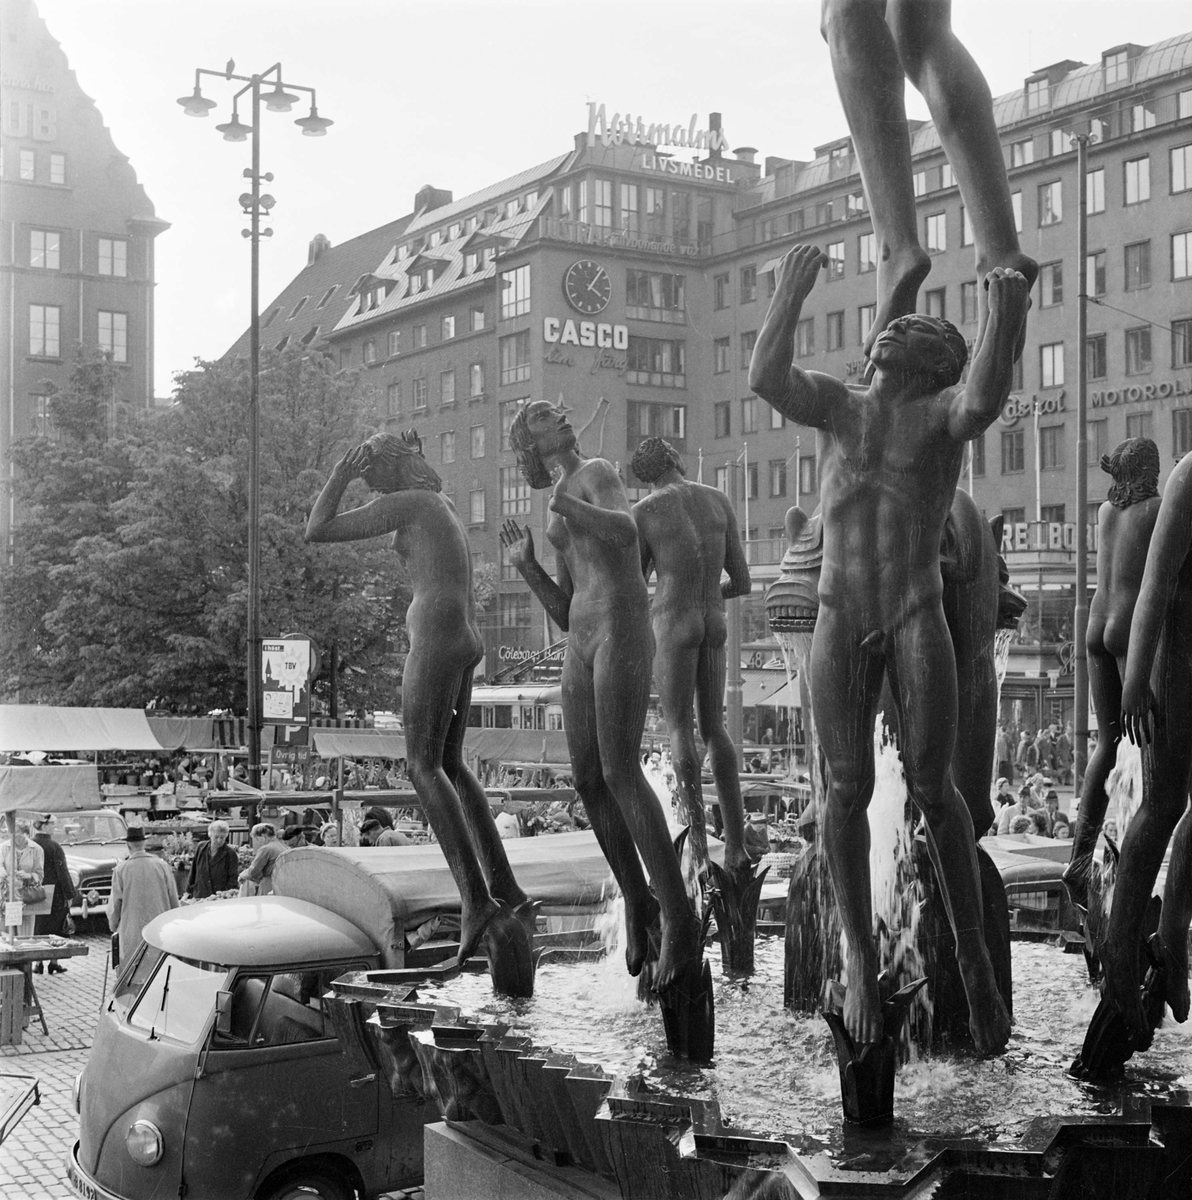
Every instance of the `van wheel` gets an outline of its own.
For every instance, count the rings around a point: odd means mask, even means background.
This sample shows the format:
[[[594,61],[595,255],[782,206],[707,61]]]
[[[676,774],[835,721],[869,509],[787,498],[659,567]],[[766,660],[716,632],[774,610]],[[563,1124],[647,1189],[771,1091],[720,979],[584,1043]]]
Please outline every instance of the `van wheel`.
[[[355,1188],[345,1180],[320,1169],[314,1168],[297,1171],[259,1194],[258,1200],[355,1200],[356,1194]]]

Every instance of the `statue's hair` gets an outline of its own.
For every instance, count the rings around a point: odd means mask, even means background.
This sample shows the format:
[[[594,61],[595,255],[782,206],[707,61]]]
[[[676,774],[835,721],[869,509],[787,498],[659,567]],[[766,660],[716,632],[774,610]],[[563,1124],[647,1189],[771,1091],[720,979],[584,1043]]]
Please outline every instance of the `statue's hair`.
[[[1100,467],[1115,480],[1108,490],[1108,501],[1116,507],[1123,509],[1149,498],[1158,495],[1158,478],[1160,470],[1160,455],[1156,444],[1152,439],[1135,437],[1124,440],[1109,454],[1102,456]]]
[[[643,482],[651,483],[658,479],[667,468],[672,467],[685,476],[686,472],[682,459],[678,453],[664,438],[651,436],[642,440],[634,451],[630,465],[632,473]]]
[[[931,317],[940,327],[948,353],[948,358],[935,373],[934,382],[941,387],[950,387],[960,383],[968,358],[968,349],[966,340],[957,328],[949,321],[941,317]]]
[[[552,486],[551,474],[537,448],[529,428],[528,415],[532,404],[528,403],[521,406],[511,422],[509,437],[510,445],[515,454],[518,465],[529,486],[535,490],[542,490]],[[546,401],[532,402],[544,404],[556,412],[558,407]]]
[[[385,463],[403,471],[410,482],[407,486],[413,489],[420,489],[441,492],[441,479],[424,457],[421,440],[414,429],[404,431],[400,437],[388,432],[380,432],[367,439],[364,445],[368,447],[370,460]]]

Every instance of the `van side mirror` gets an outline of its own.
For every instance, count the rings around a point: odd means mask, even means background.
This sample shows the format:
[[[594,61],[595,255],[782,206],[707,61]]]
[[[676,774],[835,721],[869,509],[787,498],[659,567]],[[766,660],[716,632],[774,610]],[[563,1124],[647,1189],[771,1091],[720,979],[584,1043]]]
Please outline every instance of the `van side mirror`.
[[[216,995],[216,1032],[223,1036],[230,1036],[232,1023],[232,1002],[233,994],[229,991],[218,991]]]

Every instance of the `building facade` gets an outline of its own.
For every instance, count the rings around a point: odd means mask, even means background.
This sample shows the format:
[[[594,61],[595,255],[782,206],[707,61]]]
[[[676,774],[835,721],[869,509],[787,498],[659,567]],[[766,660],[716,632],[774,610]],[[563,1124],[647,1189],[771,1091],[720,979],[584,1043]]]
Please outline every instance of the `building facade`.
[[[408,223],[365,272],[339,283],[349,300],[333,328],[319,330],[319,344],[374,384],[393,427],[415,427],[471,533],[476,560],[500,563],[499,607],[487,615],[488,673],[552,640],[545,617],[499,549],[498,527],[509,516],[542,534],[547,496],[527,491],[508,445],[509,422],[526,399],[566,400],[586,451],[617,462],[632,498],[641,493],[626,464],[643,435],[665,435],[685,457],[689,476],[725,489],[736,504],[756,583],[744,605],[746,654],[769,658],[761,593],[778,572],[785,512],[795,502],[810,510],[819,502],[815,431],[787,425],[747,388],[748,363],[782,254],[804,240],[824,248],[831,264],[805,305],[792,352],[800,365],[859,382],[864,365],[861,347],[874,311],[877,249],[850,139],[819,146],[812,162],[765,158],[747,146],[729,153],[718,113],[706,128],[649,126],[592,105],[587,128],[567,153],[459,201],[427,188]],[[1165,472],[1192,447],[1192,33],[1150,46],[1110,47],[1091,66],[1066,61],[1035,73],[994,104],[1023,247],[1042,267],[1012,397],[996,424],[972,444],[962,482],[989,516],[1004,516],[1003,547],[1013,580],[1032,601],[1011,660],[1007,716],[1025,726],[1069,714],[1075,537],[1085,529],[1094,581],[1096,508],[1107,493],[1099,457],[1128,435],[1151,435],[1160,446]],[[933,126],[922,122],[910,131],[921,241],[933,260],[919,307],[952,320],[971,341],[976,334],[978,280],[963,203]],[[1089,507],[1075,512],[1076,302],[1081,270],[1088,279]],[[1088,133],[1088,259],[1077,263],[1077,168],[1072,136]],[[307,333],[293,284],[269,308],[291,314],[292,336]],[[550,545],[538,535],[538,550],[550,566]]]
[[[31,0],[1,0],[0,17],[4,32],[3,68],[0,77],[0,284],[5,312],[0,327],[0,450],[6,486],[0,513],[0,530],[5,548],[14,519],[8,447],[13,439],[48,431],[48,394],[65,386],[79,352],[105,351],[119,366],[125,401],[144,407],[153,403],[154,240],[169,225],[158,218],[127,157],[119,152],[93,101],[83,93],[60,45],[49,32]]]

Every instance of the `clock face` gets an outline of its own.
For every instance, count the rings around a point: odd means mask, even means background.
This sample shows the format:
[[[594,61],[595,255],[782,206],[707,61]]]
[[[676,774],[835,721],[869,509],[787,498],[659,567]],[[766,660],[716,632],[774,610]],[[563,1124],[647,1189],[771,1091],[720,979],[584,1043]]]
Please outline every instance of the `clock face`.
[[[578,312],[589,315],[601,312],[608,304],[611,297],[611,280],[608,273],[601,265],[591,260],[581,260],[574,263],[567,269],[564,279],[564,290],[567,300]]]

